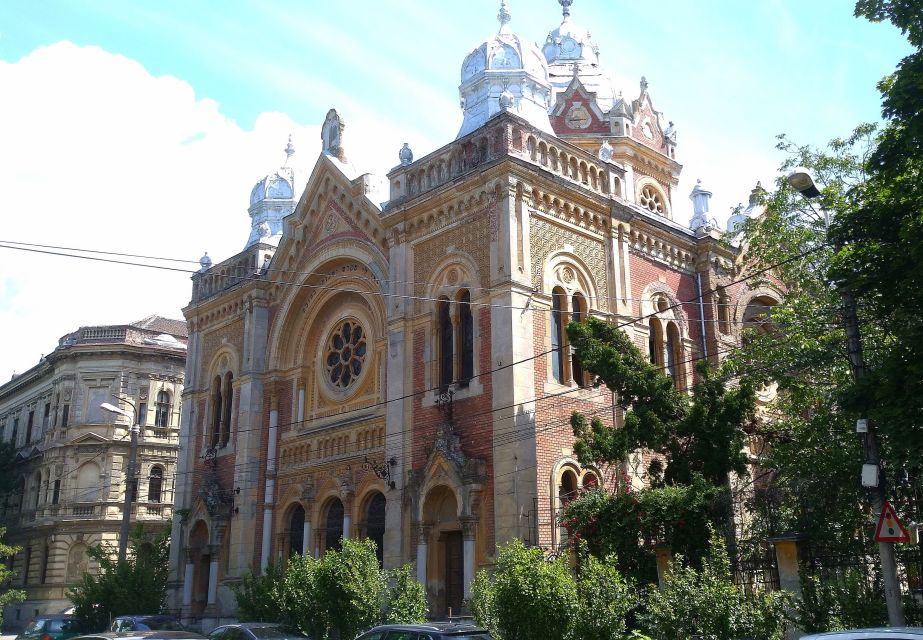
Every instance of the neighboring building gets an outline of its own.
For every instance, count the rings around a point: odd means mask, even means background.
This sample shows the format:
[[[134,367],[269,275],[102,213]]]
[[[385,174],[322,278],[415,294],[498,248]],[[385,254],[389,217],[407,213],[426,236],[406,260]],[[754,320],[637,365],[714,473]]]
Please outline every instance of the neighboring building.
[[[11,564],[16,573],[12,586],[26,590],[26,601],[6,607],[3,620],[11,627],[19,627],[38,613],[57,613],[71,606],[66,593],[91,566],[86,551],[89,546],[107,542],[117,547],[126,485],[125,468],[129,451],[129,424],[99,408],[105,401],[129,410],[134,405],[140,426],[133,520],[145,523],[151,532],[168,527],[173,515],[173,496],[187,340],[186,322],[151,316],[133,324],[83,327],[61,338],[56,349],[34,367],[0,387],[0,434],[18,448],[15,469],[3,471],[17,475],[17,488],[3,501],[1,523],[7,527],[6,542],[23,548]]]
[[[500,31],[465,57],[461,73],[462,125],[457,139],[416,161],[406,144],[387,178],[389,193],[379,197],[376,178],[353,171],[347,128],[333,109],[322,126],[322,151],[299,199],[287,167],[258,182],[251,196],[252,231],[244,251],[218,264],[204,257],[185,311],[190,331],[177,504],[171,552],[172,606],[207,627],[235,614],[232,583],[292,553],[322,554],[346,537],[370,537],[378,542],[384,567],[414,561],[436,616],[459,611],[475,570],[491,565],[498,544],[516,538],[553,550],[564,542],[555,518],[562,504],[582,488],[611,481],[609,470],[583,467],[575,460],[569,416],[574,410],[618,421],[609,392],[586,385],[591,381],[571,356],[563,325],[592,315],[619,323],[685,389],[693,382],[695,358],[716,359],[736,343],[749,306],[777,299],[777,292],[735,285],[737,253],[707,219],[709,193],[700,184],[692,194],[693,229],[680,224],[675,128],[664,124],[643,78],[633,99],[614,89],[587,31],[572,23],[565,3],[564,21],[547,35],[543,51],[512,33],[505,3],[500,7]],[[269,211],[286,214],[278,233]]]

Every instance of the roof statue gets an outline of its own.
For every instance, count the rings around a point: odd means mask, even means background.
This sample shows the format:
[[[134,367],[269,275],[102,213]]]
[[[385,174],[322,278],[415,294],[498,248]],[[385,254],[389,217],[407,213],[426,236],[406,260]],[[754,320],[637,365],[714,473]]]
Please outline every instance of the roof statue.
[[[701,180],[697,180],[697,182],[689,196],[693,203],[693,216],[690,222],[690,228],[694,231],[709,231],[717,227],[717,223],[713,219],[709,219],[707,215],[709,211],[709,203],[712,193],[701,186]]]
[[[405,142],[402,147],[399,151],[399,158],[401,166],[407,166],[413,162],[413,153],[409,146],[409,144]]]
[[[462,137],[478,128],[501,110],[507,110],[523,118],[546,133],[553,133],[547,111],[551,101],[551,87],[548,81],[548,71],[544,56],[535,45],[513,33],[510,28],[511,16],[506,0],[502,0],[498,14],[499,30],[464,58],[461,69],[460,102],[463,112],[463,121],[457,137]],[[501,94],[508,91],[509,95],[501,100]]]
[[[558,0],[562,7],[563,19],[559,26],[548,33],[543,48],[543,54],[548,64],[550,80],[556,94],[564,92],[575,75],[579,78],[586,90],[596,94],[598,104],[603,111],[608,111],[614,103],[614,89],[612,80],[607,71],[600,66],[598,46],[594,42],[589,31],[571,20],[571,6],[574,0]]]
[[[282,167],[259,180],[251,191],[249,213],[251,220],[251,230],[245,248],[258,242],[277,246],[282,234],[282,219],[294,210],[295,198],[294,171],[288,164],[295,152],[290,135],[284,151],[286,157]]]
[[[727,222],[727,233],[731,235],[736,235],[740,233],[744,224],[747,220],[759,218],[766,210],[765,199],[767,192],[758,181],[755,186],[750,193],[748,206],[745,208],[738,206],[729,218]]]
[[[204,272],[208,270],[212,265],[213,261],[208,255],[207,250],[199,260],[200,268],[200,272]]]
[[[602,144],[599,149],[598,154],[599,159],[604,162],[608,162],[612,160],[614,152],[614,150],[607,139],[604,139]]]
[[[322,147],[322,152],[327,155],[333,156],[342,162],[346,162],[345,150],[342,145],[342,135],[345,128],[345,122],[339,115],[335,109],[330,109],[327,114],[321,129]]]

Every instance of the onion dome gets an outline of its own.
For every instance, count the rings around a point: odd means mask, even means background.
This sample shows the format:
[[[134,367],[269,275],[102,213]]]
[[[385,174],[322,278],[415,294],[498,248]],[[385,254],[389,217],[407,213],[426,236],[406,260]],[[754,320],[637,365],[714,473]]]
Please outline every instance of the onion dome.
[[[286,158],[284,165],[257,182],[251,191],[249,214],[251,218],[251,231],[245,248],[259,242],[277,246],[282,233],[282,219],[293,211],[296,203],[295,198],[294,171],[288,164],[295,151],[290,136],[285,150]]]
[[[549,79],[556,93],[562,92],[568,87],[574,76],[574,66],[577,65],[577,75],[584,87],[590,92],[596,93],[597,103],[603,111],[608,111],[613,105],[615,98],[611,77],[599,65],[599,49],[593,41],[589,30],[578,25],[570,19],[570,6],[574,0],[559,0],[563,10],[563,22],[548,34],[542,51],[548,65]]]
[[[484,124],[490,117],[503,110],[508,110],[525,119],[538,128],[549,133],[553,132],[548,118],[551,90],[545,58],[537,46],[512,33],[509,27],[511,16],[503,0],[498,16],[500,27],[499,31],[469,54],[463,62],[461,69],[461,83],[459,89],[464,118],[458,137],[466,135]],[[501,106],[501,96],[505,93],[505,97]]]

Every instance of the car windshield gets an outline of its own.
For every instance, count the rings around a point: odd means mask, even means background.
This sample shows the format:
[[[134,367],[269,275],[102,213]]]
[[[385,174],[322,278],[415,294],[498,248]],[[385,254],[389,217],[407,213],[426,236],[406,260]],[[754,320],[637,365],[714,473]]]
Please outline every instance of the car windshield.
[[[28,624],[24,630],[24,634],[36,633],[41,632],[48,621],[45,619],[37,619],[39,620],[34,620]]]
[[[48,620],[45,629],[48,632],[73,632],[77,631],[76,621],[69,619],[55,619],[51,620]]]
[[[161,631],[184,631],[184,628],[178,621],[168,618],[162,619],[147,619],[139,622],[137,626],[142,629]]]
[[[261,640],[280,640],[288,638],[304,638],[298,632],[287,630],[283,628],[275,626],[267,626],[263,627],[251,627],[249,630],[255,637]]]

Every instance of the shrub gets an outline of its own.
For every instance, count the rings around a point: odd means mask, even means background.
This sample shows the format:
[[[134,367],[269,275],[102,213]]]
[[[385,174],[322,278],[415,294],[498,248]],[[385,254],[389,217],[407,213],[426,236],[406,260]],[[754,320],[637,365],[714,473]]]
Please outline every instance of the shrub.
[[[801,574],[802,598],[794,603],[795,621],[799,628],[807,632],[822,631],[881,626],[887,623],[887,610],[882,586],[878,581],[870,582],[863,571],[851,567],[844,574],[826,576],[822,579],[815,575]]]
[[[579,614],[575,623],[573,637],[582,640],[621,640],[626,630],[626,619],[630,611],[637,603],[637,598],[632,594],[633,589],[616,568],[615,559],[610,557],[603,561],[589,554],[583,554],[577,584],[579,603]]]
[[[388,573],[388,581],[391,586],[387,595],[385,620],[389,623],[400,624],[421,623],[425,621],[428,609],[425,588],[415,577],[411,565],[407,564]]]
[[[321,600],[317,584],[317,572],[321,561],[316,559],[309,554],[292,556],[282,578],[280,599],[275,603],[278,609],[280,604],[287,622],[309,637],[318,639],[326,637],[330,625],[328,613]]]
[[[361,631],[379,622],[382,617],[386,580],[378,565],[375,542],[370,540],[343,540],[342,549],[328,551],[320,560],[314,570],[315,597],[320,609],[326,611],[329,627],[337,631],[340,638],[353,638]]]
[[[713,535],[709,552],[702,562],[701,571],[683,565],[683,559],[679,556],[674,560],[662,590],[650,589],[645,610],[639,617],[646,632],[655,640],[674,640],[696,636],[704,640],[738,640],[742,638],[758,638],[762,640],[782,640],[785,628],[784,606],[787,600],[785,594],[778,592],[751,600],[736,588],[731,577],[729,561],[724,544],[718,537]]]
[[[283,609],[279,605],[283,593],[282,585],[283,573],[275,564],[270,564],[267,568],[265,575],[255,575],[251,573],[244,576],[239,584],[233,584],[231,588],[235,594],[237,607],[237,616],[244,620],[264,622],[281,622],[283,618]]]

